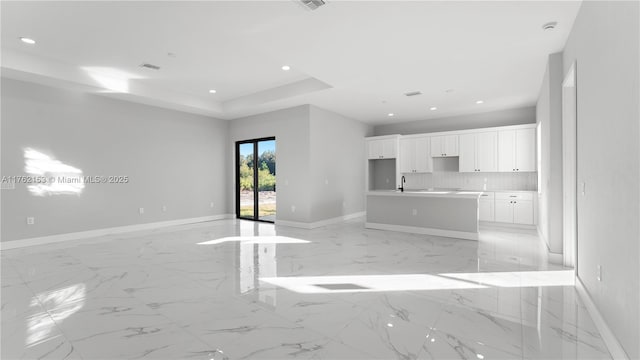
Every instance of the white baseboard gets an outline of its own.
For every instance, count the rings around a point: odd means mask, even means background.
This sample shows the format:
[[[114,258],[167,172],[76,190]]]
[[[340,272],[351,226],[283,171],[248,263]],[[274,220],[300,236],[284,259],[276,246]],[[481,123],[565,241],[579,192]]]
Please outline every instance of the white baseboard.
[[[235,218],[234,214],[223,214],[193,218],[182,219],[158,222],[139,224],[77,232],[60,234],[9,241],[0,243],[0,250],[7,250],[31,246],[55,243],[73,240],[103,236],[144,230],[148,230],[166,227],[204,222],[218,220]]]
[[[544,236],[539,226],[536,226],[536,228],[540,242],[541,249],[547,254],[547,262],[558,265],[564,265],[564,257],[562,253],[556,253],[551,251],[549,247],[547,239]]]
[[[578,293],[585,305],[589,314],[594,322],[613,359],[620,360],[629,360],[629,357],[609,327],[590,296],[585,286],[578,276],[576,276],[575,286]]]
[[[537,227],[536,225],[528,224],[519,224],[500,222],[483,221],[479,221],[479,224],[487,226],[502,228],[507,229],[533,230],[537,231]]]
[[[565,264],[564,263],[564,257],[562,253],[554,253],[549,251],[548,254],[548,262],[552,264],[561,265]]]
[[[332,218],[310,223],[292,221],[282,220],[277,220],[276,218],[275,224],[277,225],[293,227],[297,228],[310,229],[314,229],[320,227],[343,222],[349,220],[365,216],[366,212],[359,212],[345,215],[338,217]]]
[[[364,224],[366,228],[382,230],[386,230],[402,232],[431,235],[455,238],[459,238],[469,240],[479,240],[479,234],[477,233],[448,230],[420,227],[397,225],[377,223],[372,223],[368,222]]]

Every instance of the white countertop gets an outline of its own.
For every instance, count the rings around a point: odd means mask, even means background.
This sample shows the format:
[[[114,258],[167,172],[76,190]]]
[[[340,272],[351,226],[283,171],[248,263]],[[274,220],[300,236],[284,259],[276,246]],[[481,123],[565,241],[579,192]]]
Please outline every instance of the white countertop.
[[[374,190],[366,192],[366,195],[371,196],[393,196],[416,197],[441,197],[464,198],[478,198],[484,192],[480,191],[449,190],[405,190],[403,193],[399,190]]]

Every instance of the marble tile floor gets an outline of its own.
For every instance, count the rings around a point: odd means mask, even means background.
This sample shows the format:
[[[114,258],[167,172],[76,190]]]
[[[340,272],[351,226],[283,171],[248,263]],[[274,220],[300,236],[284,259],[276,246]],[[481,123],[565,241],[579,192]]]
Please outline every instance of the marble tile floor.
[[[571,270],[547,263],[534,231],[483,227],[479,242],[365,229],[361,220],[310,230],[305,230],[237,220],[225,220],[170,228],[1,251],[1,359],[11,359],[473,359],[611,359],[594,324],[573,287]]]

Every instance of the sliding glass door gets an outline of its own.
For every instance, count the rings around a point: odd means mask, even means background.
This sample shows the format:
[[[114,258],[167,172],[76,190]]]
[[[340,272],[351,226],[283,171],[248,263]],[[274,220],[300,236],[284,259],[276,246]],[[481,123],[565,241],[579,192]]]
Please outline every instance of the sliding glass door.
[[[275,137],[270,137],[236,142],[236,214],[238,218],[260,221],[274,222],[276,215],[276,144]]]

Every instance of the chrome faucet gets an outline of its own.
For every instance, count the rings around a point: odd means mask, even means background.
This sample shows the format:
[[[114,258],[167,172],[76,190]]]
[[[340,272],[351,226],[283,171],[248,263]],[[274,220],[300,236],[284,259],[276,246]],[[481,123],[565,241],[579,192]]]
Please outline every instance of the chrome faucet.
[[[404,174],[401,178],[401,185],[398,189],[402,192],[404,191],[404,184],[406,181]]]

